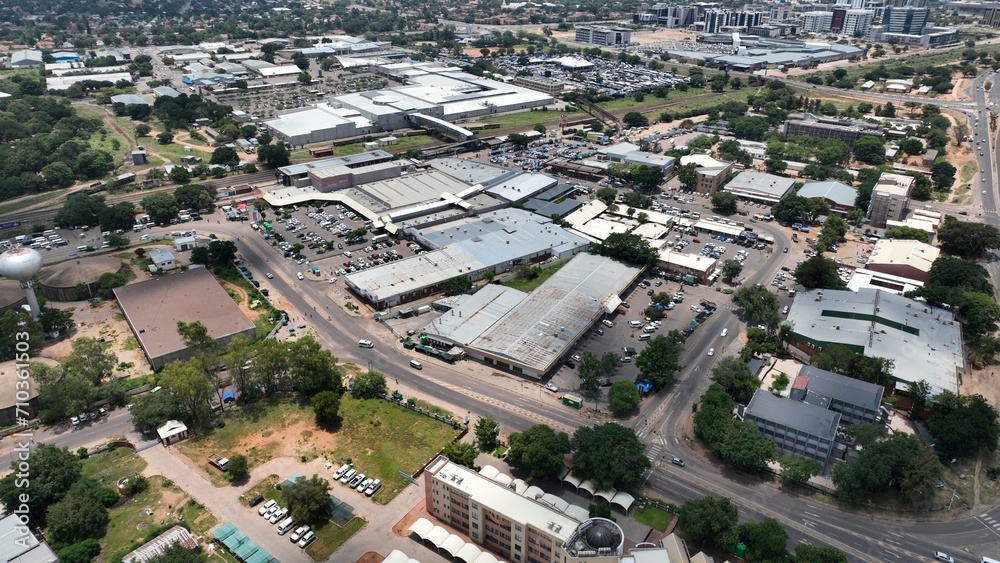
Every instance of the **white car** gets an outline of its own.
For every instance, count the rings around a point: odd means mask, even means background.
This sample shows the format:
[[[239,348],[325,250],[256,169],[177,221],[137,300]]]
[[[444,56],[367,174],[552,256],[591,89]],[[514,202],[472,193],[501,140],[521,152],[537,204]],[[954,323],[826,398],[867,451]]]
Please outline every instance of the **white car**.
[[[558,387],[550,382],[545,384],[545,388],[550,391],[554,393],[558,392]]]
[[[269,279],[273,279],[273,274],[269,272],[268,272],[264,275]]]
[[[275,524],[282,520],[287,516],[288,512],[288,508],[279,508],[281,509],[274,512],[269,519],[270,524]]]
[[[258,509],[258,514],[261,516],[265,516],[265,514],[271,511],[277,504],[277,503],[274,499],[269,500]]]
[[[707,353],[708,356],[714,356],[715,350],[714,348],[710,348]]]
[[[954,563],[954,559],[950,556],[943,552],[938,551],[934,553],[935,560],[942,561],[948,563]]]
[[[304,280],[304,276],[302,272],[298,272],[297,274],[297,278],[300,280]]]
[[[336,277],[332,277],[329,279],[329,283],[332,284],[337,282],[338,278]]]
[[[309,530],[310,532],[310,526],[306,525],[302,525],[294,531],[290,537],[290,541],[293,543],[297,543]]]

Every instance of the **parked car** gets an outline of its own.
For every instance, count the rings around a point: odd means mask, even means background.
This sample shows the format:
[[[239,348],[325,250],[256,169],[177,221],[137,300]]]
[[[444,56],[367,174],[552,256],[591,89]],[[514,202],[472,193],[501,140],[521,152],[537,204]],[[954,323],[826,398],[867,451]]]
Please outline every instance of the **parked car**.
[[[362,483],[366,477],[364,473],[359,473],[354,476],[348,484],[349,488],[354,489],[358,487]]]
[[[271,499],[266,502],[265,504],[258,509],[258,515],[263,516],[269,512],[273,508],[278,504],[275,500]]]
[[[293,543],[297,543],[306,533],[310,531],[310,526],[306,525],[302,525],[294,531],[290,537],[290,541]]]
[[[554,393],[558,392],[559,388],[555,385],[550,382],[545,384],[545,388],[550,391]]]
[[[313,531],[310,530],[300,539],[297,545],[301,548],[305,548],[314,541],[316,537]]]
[[[370,497],[381,488],[381,482],[379,479],[375,479],[364,491],[365,495]]]
[[[263,502],[264,502],[264,497],[261,495],[257,495],[251,499],[248,504],[250,507],[254,507]]]

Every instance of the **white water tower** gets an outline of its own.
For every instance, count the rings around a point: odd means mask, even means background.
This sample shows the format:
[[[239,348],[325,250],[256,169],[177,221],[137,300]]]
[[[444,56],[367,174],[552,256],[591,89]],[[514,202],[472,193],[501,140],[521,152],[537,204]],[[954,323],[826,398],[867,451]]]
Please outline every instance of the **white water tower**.
[[[40,308],[33,289],[33,278],[40,271],[43,262],[41,254],[32,248],[17,248],[0,254],[0,276],[18,281],[25,294],[32,318],[38,321],[40,314]]]

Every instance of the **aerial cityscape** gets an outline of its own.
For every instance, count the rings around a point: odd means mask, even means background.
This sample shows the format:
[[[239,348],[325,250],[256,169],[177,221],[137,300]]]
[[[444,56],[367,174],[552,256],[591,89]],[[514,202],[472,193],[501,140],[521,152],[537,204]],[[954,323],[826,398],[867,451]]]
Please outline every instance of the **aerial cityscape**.
[[[1000,3],[921,0],[835,0],[827,2],[444,2],[269,0],[107,2],[0,1],[6,15],[0,34],[0,563],[290,563],[694,563],[999,562],[1000,558],[1000,195],[997,74],[1000,69]]]

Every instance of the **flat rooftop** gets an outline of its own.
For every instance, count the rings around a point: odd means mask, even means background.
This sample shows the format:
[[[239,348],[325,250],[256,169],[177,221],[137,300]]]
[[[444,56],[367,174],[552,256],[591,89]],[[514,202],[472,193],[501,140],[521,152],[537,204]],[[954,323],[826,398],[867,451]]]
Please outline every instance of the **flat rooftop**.
[[[636,278],[641,270],[609,258],[591,254],[578,254],[518,305],[471,343],[470,347],[527,367],[541,374],[549,370],[609,306],[616,307],[621,301],[619,296]]]
[[[958,393],[958,371],[964,367],[964,359],[960,323],[954,320],[952,312],[882,290],[862,288],[858,291],[812,290],[797,293],[786,320],[793,325],[792,333],[812,342],[842,344],[869,356],[884,357],[894,361],[893,377],[900,381],[909,382],[924,379],[932,386],[935,394],[943,390]]]
[[[473,295],[467,295],[454,307],[426,325],[423,329],[426,334],[463,346],[468,345],[485,331],[496,323],[527,297],[527,293],[501,285],[490,284],[483,287]]]
[[[831,440],[835,439],[838,426],[842,415],[837,412],[789,398],[778,397],[766,390],[758,389],[744,411],[746,417],[754,416],[766,420],[813,435],[827,438]]]
[[[116,288],[114,292],[121,308],[141,345],[150,357],[158,357],[185,349],[185,345],[177,330],[177,323],[199,321],[204,324],[211,336],[216,339],[255,329],[254,323],[250,321],[210,272],[203,267]]]

